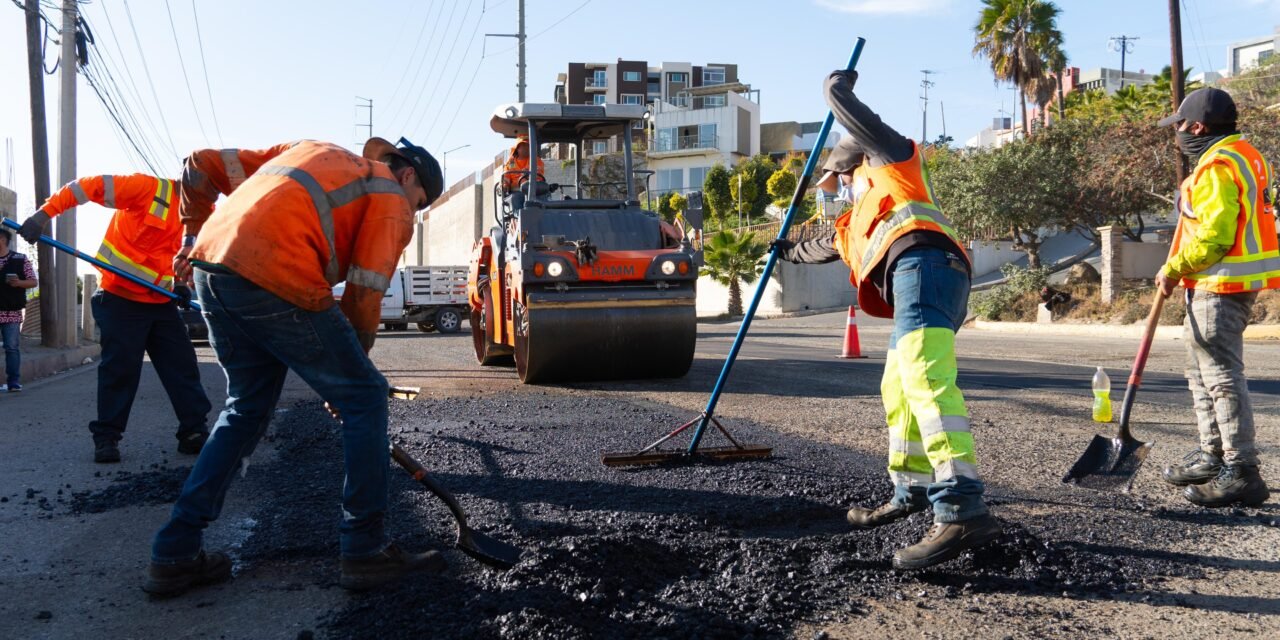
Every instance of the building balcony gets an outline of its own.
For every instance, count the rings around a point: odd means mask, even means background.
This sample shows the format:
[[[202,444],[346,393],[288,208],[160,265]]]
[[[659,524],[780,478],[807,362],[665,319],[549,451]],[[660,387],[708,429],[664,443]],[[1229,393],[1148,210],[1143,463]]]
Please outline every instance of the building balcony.
[[[715,135],[687,135],[674,138],[664,137],[655,140],[649,151],[650,156],[671,157],[685,155],[692,155],[713,154],[719,152],[719,137]]]
[[[585,80],[585,89],[590,90],[608,90],[608,82],[607,78],[599,81],[593,77],[587,77]]]

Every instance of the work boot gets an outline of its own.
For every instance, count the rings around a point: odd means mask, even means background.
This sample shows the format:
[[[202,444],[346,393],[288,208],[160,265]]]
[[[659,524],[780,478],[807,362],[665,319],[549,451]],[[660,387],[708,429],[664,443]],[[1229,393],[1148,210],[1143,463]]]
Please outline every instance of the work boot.
[[[94,459],[95,463],[118,463],[121,459],[121,454],[115,442],[99,442],[95,444]]]
[[[952,559],[960,555],[963,551],[981,546],[993,540],[1000,535],[1002,529],[998,521],[988,514],[964,521],[951,523],[935,523],[922,540],[914,545],[897,551],[893,559],[893,567],[900,569],[919,569],[935,565]]]
[[[147,579],[143,587],[144,591],[156,597],[169,597],[178,595],[192,587],[223,582],[232,576],[232,562],[225,553],[218,552],[207,554],[202,550],[195,559],[174,564],[161,564],[150,562]]]
[[[436,574],[443,572],[447,566],[444,558],[438,551],[432,550],[421,553],[407,553],[393,543],[371,557],[355,559],[342,558],[340,563],[341,569],[340,586],[348,590],[359,591],[370,589],[401,578],[410,573],[421,572]]]
[[[1224,465],[1218,475],[1210,482],[1200,485],[1187,487],[1184,491],[1184,496],[1192,503],[1200,506],[1213,508],[1234,505],[1257,506],[1265,502],[1269,497],[1269,491],[1259,472],[1258,465]]]
[[[871,529],[903,519],[914,513],[922,511],[924,507],[899,506],[890,501],[874,509],[855,506],[848,510],[846,520],[857,529]]]
[[[209,436],[208,432],[191,432],[178,435],[178,445],[177,450],[180,454],[193,455],[199,454],[203,447]]]
[[[1169,466],[1164,469],[1163,476],[1166,482],[1175,486],[1199,485],[1214,479],[1219,473],[1223,465],[1222,457],[1200,450],[1195,450],[1185,455],[1183,464]]]

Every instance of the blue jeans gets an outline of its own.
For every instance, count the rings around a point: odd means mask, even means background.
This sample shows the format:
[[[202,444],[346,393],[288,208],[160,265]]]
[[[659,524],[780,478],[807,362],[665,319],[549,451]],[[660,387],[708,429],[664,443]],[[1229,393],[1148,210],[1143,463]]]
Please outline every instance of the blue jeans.
[[[4,344],[6,384],[11,385],[18,385],[20,381],[20,329],[21,323],[15,322],[0,323],[0,340]]]
[[[210,340],[228,380],[226,406],[185,483],[168,521],[155,536],[151,558],[157,563],[174,563],[195,558],[202,548],[202,531],[219,516],[230,481],[266,431],[289,370],[293,371],[342,415],[342,441],[346,473],[342,501],[342,519],[339,527],[341,555],[350,558],[366,557],[382,551],[387,543],[383,523],[388,501],[389,445],[387,434],[387,382],[364,352],[351,325],[336,306],[320,312],[305,311],[235,274],[195,269],[196,292],[210,331]]]
[[[929,446],[927,471],[932,464],[933,474],[895,473],[894,504],[921,508],[931,503],[936,522],[961,522],[988,513],[982,498],[985,486],[977,476],[963,399],[955,383],[954,335],[965,320],[971,280],[962,258],[940,248],[922,247],[904,252],[893,266],[892,287],[895,325],[890,337],[889,353],[899,355],[894,372],[886,365],[886,373],[895,378],[881,385],[883,389],[908,387],[898,399],[885,397],[887,411],[893,404],[899,416],[890,415],[891,443],[895,416],[915,431],[905,438]],[[931,442],[943,442],[948,446],[936,447]],[[913,387],[925,393],[909,393]],[[924,450],[914,449],[917,456]]]

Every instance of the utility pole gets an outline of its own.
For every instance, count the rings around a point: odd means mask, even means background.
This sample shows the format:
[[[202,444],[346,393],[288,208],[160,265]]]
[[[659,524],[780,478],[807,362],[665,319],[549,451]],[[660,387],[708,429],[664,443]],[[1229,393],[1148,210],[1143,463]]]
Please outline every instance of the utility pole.
[[[525,0],[517,0],[517,33],[511,34],[485,34],[486,37],[508,37],[517,39],[517,64],[518,74],[517,78],[518,102],[524,102],[526,97],[526,56],[525,43],[526,39],[525,20]]]
[[[76,180],[76,77],[78,64],[76,46],[78,11],[77,0],[63,0],[62,16],[59,124],[59,180],[62,185]],[[79,344],[76,322],[77,287],[76,282],[76,258],[64,254],[56,258],[54,295],[57,301],[55,338],[57,347],[70,347]],[[71,246],[76,246],[76,228],[75,209],[70,209],[56,218],[56,239]]]
[[[927,69],[920,72],[925,75],[921,82],[922,94],[921,92],[922,108],[922,128],[921,145],[927,144],[928,140],[927,135],[927,120],[928,98],[928,89],[936,84],[929,80],[929,76],[937,73]]]
[[[940,105],[942,128],[942,139],[946,140],[946,132],[945,109],[945,103],[940,100]]]
[[[354,98],[358,101],[355,106],[356,110],[363,109],[368,109],[368,113],[367,124],[362,124],[357,121],[355,126],[357,130],[362,127],[367,128],[367,134],[366,140],[373,137],[373,99],[357,96]],[[364,142],[361,140],[357,140],[357,149]],[[362,101],[366,104],[361,104]]]
[[[1122,35],[1110,38],[1108,48],[1113,51],[1119,51],[1121,54],[1121,66],[1120,89],[1124,89],[1126,54],[1133,51],[1133,47],[1132,42],[1140,38]]]
[[[1176,111],[1184,100],[1185,86],[1180,18],[1179,0],[1169,0],[1169,10],[1171,49],[1171,94],[1172,110]],[[1177,183],[1179,187],[1187,174],[1187,158],[1182,154],[1178,152],[1176,166]]]
[[[32,135],[32,143],[35,203],[39,206],[48,199],[50,190],[50,171],[44,89],[44,62],[42,52],[43,35],[40,30],[39,0],[26,0],[25,8]],[[37,249],[38,266],[41,340],[44,346],[55,346],[56,307],[52,293],[55,287],[54,252],[52,248],[40,243]]]

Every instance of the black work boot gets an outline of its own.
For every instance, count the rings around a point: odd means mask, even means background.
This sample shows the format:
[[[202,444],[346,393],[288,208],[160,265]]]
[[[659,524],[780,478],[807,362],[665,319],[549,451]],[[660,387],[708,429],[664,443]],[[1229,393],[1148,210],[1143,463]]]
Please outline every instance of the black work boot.
[[[121,455],[116,443],[108,441],[95,442],[94,463],[118,463],[121,459]]]
[[[924,510],[925,507],[899,506],[890,501],[874,509],[870,509],[862,507],[852,507],[847,513],[847,521],[857,529],[871,529],[903,519],[914,513]]]
[[[178,434],[178,445],[177,450],[180,454],[193,455],[199,454],[209,437],[209,433],[200,431],[184,433]]]
[[[1223,463],[1221,457],[1201,450],[1195,450],[1186,455],[1182,464],[1169,466],[1164,469],[1163,476],[1166,482],[1175,486],[1182,486],[1203,484],[1215,478],[1221,470]]]
[[[207,554],[202,550],[195,559],[174,564],[160,564],[153,562],[149,565],[147,579],[143,587],[144,591],[156,597],[167,597],[179,595],[192,587],[223,582],[232,576],[232,562],[225,553],[218,552]]]
[[[370,589],[398,579],[412,572],[441,573],[446,569],[446,561],[438,551],[432,550],[421,553],[407,553],[393,543],[389,545],[379,553],[367,558],[352,559],[342,558],[340,563],[341,569],[340,586],[346,589],[357,591]]]
[[[1262,504],[1269,498],[1269,490],[1262,478],[1257,465],[1225,465],[1212,481],[1201,485],[1187,487],[1184,491],[1184,495],[1191,503],[1204,507],[1216,508],[1234,505],[1255,506]]]
[[[951,523],[935,523],[922,540],[916,544],[896,552],[893,559],[893,567],[901,569],[917,569],[932,566],[953,559],[966,550],[981,546],[993,540],[1000,535],[1002,529],[998,521],[988,514],[964,521]]]

